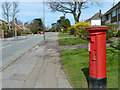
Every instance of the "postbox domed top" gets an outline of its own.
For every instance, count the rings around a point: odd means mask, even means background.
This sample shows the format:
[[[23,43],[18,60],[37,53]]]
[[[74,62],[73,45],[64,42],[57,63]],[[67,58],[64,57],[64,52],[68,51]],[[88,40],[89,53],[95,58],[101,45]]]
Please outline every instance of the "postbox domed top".
[[[108,30],[107,26],[100,26],[96,25],[94,26],[93,26],[86,28],[86,30],[91,31],[107,31]]]

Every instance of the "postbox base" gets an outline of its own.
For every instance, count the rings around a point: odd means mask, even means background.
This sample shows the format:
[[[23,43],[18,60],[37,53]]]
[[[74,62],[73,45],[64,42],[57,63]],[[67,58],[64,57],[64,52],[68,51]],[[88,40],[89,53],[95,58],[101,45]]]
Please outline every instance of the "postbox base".
[[[89,88],[107,88],[107,78],[94,78],[89,76]]]

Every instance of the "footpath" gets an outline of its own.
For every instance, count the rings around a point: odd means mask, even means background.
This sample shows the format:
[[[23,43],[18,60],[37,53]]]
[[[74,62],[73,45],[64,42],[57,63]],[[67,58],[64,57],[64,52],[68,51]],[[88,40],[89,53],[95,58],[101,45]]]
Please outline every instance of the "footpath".
[[[5,70],[1,72],[2,74],[2,88],[72,88],[62,68],[61,62],[59,54],[58,35],[58,33],[54,33],[53,35],[46,40],[46,44],[41,44],[37,46],[28,52],[23,55],[12,64],[5,69]]]

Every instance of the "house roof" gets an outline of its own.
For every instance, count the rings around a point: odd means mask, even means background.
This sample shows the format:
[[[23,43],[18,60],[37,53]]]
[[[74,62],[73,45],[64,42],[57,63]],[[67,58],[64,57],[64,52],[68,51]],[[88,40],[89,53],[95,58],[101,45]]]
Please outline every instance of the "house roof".
[[[90,18],[85,20],[84,22],[88,22],[90,20],[99,20],[102,15],[103,14],[97,13]]]
[[[0,19],[0,21],[6,23],[7,24],[7,22],[5,22],[5,21]]]
[[[14,21],[14,25],[15,25],[17,29],[24,29],[19,25],[17,25]],[[12,20],[10,23],[12,24]]]
[[[120,7],[120,0],[117,4],[110,9],[104,14],[101,16],[101,17],[110,13],[115,9]]]

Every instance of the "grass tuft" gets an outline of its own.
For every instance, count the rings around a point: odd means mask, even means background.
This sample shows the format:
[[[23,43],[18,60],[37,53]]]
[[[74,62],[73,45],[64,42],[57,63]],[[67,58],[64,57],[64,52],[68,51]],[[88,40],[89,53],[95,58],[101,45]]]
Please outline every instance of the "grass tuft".
[[[88,82],[89,78],[88,80],[89,72],[89,53],[86,47],[85,49],[81,49],[69,50],[60,51],[60,55],[62,60],[62,63],[67,73],[74,88],[87,88],[88,86]],[[107,59],[107,84],[108,88],[118,88],[118,50],[115,49],[111,47],[107,47],[107,55],[106,53]]]
[[[84,40],[80,38],[66,38],[64,39],[59,39],[59,44],[60,46],[69,45],[74,45],[83,44],[87,44],[87,40]]]

